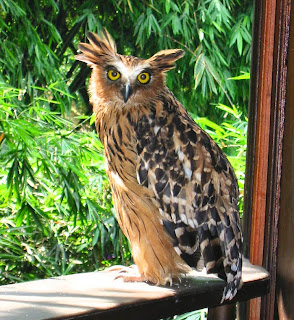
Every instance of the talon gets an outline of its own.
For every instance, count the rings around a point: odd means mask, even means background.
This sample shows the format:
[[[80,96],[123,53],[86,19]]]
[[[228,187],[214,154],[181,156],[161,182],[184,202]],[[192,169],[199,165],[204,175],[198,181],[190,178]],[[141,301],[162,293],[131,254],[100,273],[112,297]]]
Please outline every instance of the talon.
[[[140,274],[136,265],[132,265],[128,267],[120,265],[115,265],[104,270],[108,272],[112,272],[114,271],[119,273],[115,276],[115,280],[120,278],[123,279],[124,282],[142,282],[146,281]]]
[[[115,280],[121,278],[122,278],[124,282],[144,282],[145,280],[142,276],[138,275],[139,276],[133,275],[129,275],[119,274],[119,275],[115,277]],[[125,272],[127,272],[126,270]]]

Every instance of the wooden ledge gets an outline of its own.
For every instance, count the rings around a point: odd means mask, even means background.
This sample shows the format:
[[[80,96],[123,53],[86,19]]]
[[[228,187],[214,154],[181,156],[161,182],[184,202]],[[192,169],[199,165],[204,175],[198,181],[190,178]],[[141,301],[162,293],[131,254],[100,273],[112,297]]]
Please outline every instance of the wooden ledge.
[[[225,283],[215,276],[194,271],[182,279],[181,283],[171,286],[159,287],[143,283],[125,283],[120,279],[115,280],[116,272],[103,272],[96,272],[77,274],[4,286],[0,287],[0,319],[12,320],[25,319],[33,320],[50,319],[83,319],[87,320],[98,319],[126,319],[130,320],[134,319],[157,319],[207,307],[213,307],[219,305]],[[233,302],[246,300],[266,294],[269,289],[269,276],[267,271],[263,268],[251,265],[248,261],[244,261],[243,274],[244,285]]]

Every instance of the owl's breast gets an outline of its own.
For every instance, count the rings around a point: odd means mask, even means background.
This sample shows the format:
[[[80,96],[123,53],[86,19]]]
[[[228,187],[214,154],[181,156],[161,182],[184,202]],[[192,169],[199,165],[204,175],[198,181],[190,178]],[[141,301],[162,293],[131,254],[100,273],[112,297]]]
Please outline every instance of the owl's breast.
[[[104,150],[106,166],[106,170],[112,186],[116,185],[119,186],[123,180],[124,184],[138,184],[136,176],[136,163],[137,159],[136,144],[136,136],[132,122],[128,113],[119,112],[117,109],[116,111],[106,113],[96,121],[97,129],[100,139],[104,146]]]

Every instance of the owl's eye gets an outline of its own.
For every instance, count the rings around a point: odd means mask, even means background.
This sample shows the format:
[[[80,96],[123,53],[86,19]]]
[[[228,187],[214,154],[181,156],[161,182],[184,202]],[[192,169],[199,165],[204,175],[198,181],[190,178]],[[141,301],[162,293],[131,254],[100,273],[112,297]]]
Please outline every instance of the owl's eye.
[[[120,73],[118,71],[111,69],[107,72],[107,75],[108,79],[112,80],[113,81],[114,81],[120,78]]]
[[[147,84],[150,80],[150,74],[146,72],[143,72],[139,74],[137,78],[139,82],[143,84]]]

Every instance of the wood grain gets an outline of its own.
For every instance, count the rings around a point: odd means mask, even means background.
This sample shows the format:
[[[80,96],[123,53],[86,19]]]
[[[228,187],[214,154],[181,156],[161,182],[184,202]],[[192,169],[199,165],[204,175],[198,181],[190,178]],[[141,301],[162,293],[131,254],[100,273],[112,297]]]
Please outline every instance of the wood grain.
[[[126,283],[119,279],[115,280],[117,273],[105,271],[79,274],[4,286],[0,287],[0,318],[8,320],[28,319],[33,320],[56,319],[82,319],[86,320],[95,319],[129,319],[152,320],[203,308],[219,305],[225,282],[213,275],[208,275],[194,271],[182,279],[181,283],[171,286],[159,287],[145,283]],[[243,277],[244,285],[236,297],[239,301],[267,293],[269,280],[268,274],[263,268],[251,265],[245,260],[243,271]]]

